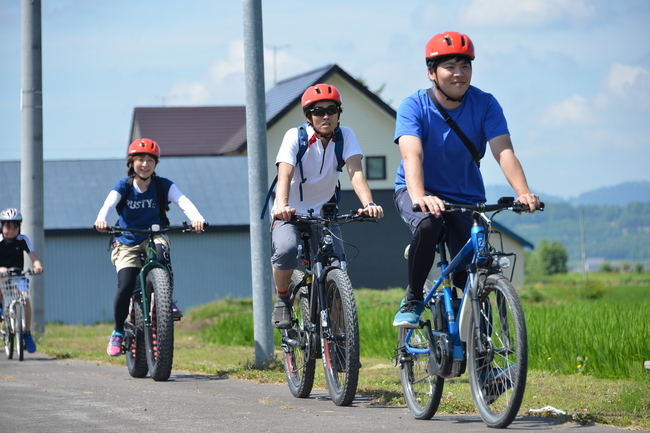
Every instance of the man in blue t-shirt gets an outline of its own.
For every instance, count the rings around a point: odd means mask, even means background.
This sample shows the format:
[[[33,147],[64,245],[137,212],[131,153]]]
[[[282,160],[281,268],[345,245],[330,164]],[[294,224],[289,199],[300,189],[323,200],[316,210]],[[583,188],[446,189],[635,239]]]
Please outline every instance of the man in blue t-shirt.
[[[513,150],[506,121],[499,103],[492,95],[470,86],[474,56],[474,46],[468,36],[455,32],[446,32],[434,36],[424,47],[429,79],[434,83],[431,89],[422,89],[405,99],[398,108],[395,137],[403,159],[397,171],[394,199],[398,211],[413,233],[408,252],[409,283],[404,301],[392,325],[409,328],[417,327],[423,310],[423,286],[433,264],[435,247],[445,227],[447,247],[452,257],[459,252],[469,237],[472,223],[471,215],[467,213],[441,214],[445,207],[443,201],[472,204],[486,202],[485,191],[478,160],[484,156],[488,141],[492,153],[517,196],[517,201],[526,205],[531,213],[540,207],[539,197],[531,193],[522,168]],[[436,106],[436,100],[475,148],[471,151],[446,121],[444,115]],[[453,282],[456,287],[464,288],[467,277],[465,272],[454,274]],[[412,204],[418,204],[423,212],[412,212]]]

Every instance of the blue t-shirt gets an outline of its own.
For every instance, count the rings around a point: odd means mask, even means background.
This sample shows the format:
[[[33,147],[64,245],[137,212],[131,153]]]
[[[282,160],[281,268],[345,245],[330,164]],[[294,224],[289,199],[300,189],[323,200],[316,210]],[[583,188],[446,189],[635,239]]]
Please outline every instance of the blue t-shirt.
[[[431,100],[426,89],[421,89],[401,102],[397,112],[395,144],[402,135],[410,135],[418,137],[422,140],[423,149],[424,185],[426,191],[452,202],[473,204],[486,202],[485,189],[481,173],[471,154],[462,141],[446,122]],[[447,111],[449,115],[474,145],[480,157],[484,157],[487,142],[493,138],[508,133],[507,123],[500,105],[492,95],[470,85],[461,105],[456,109]],[[403,160],[397,170],[395,185],[395,191],[405,187]]]
[[[130,188],[127,182],[129,178],[123,178],[117,182],[112,189],[120,193],[123,198],[129,188],[126,202],[118,223],[119,227],[126,227],[142,229],[148,229],[154,224],[162,225],[160,210],[161,205],[158,198],[157,183],[153,178],[150,183],[148,189],[142,193],[138,192],[133,184]],[[147,235],[135,234],[128,232],[124,232],[122,236],[115,238],[120,243],[126,245],[138,245],[147,239]],[[164,191],[163,197],[168,197],[169,190],[173,182],[167,178],[160,177]]]

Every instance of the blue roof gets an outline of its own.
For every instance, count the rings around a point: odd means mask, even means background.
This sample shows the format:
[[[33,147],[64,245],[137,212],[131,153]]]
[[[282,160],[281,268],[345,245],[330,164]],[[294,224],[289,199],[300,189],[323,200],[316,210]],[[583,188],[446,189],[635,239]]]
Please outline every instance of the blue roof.
[[[161,159],[156,171],[159,176],[170,178],[196,206],[211,226],[236,226],[249,225],[249,210],[246,156],[204,156],[200,157],[166,157]],[[44,161],[44,229],[52,230],[91,229],[106,196],[117,180],[126,176],[125,159],[103,160]],[[0,162],[0,208],[20,207],[20,161]],[[170,208],[169,217],[172,224],[178,224],[187,219],[179,208],[172,204]]]

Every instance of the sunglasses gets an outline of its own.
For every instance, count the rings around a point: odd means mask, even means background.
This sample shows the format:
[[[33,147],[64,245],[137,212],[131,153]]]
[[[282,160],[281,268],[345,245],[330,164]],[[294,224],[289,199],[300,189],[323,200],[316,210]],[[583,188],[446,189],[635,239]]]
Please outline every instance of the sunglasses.
[[[318,107],[307,110],[313,115],[320,117],[324,116],[326,114],[331,116],[332,115],[337,114],[340,112],[340,108],[337,106],[331,105],[333,106],[323,107]]]

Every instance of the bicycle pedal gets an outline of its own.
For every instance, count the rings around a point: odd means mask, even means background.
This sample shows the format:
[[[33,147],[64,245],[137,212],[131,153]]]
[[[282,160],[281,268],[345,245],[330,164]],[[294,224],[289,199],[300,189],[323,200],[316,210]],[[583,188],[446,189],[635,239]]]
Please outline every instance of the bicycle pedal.
[[[173,321],[176,322],[177,322],[181,321],[181,317],[173,317]]]

